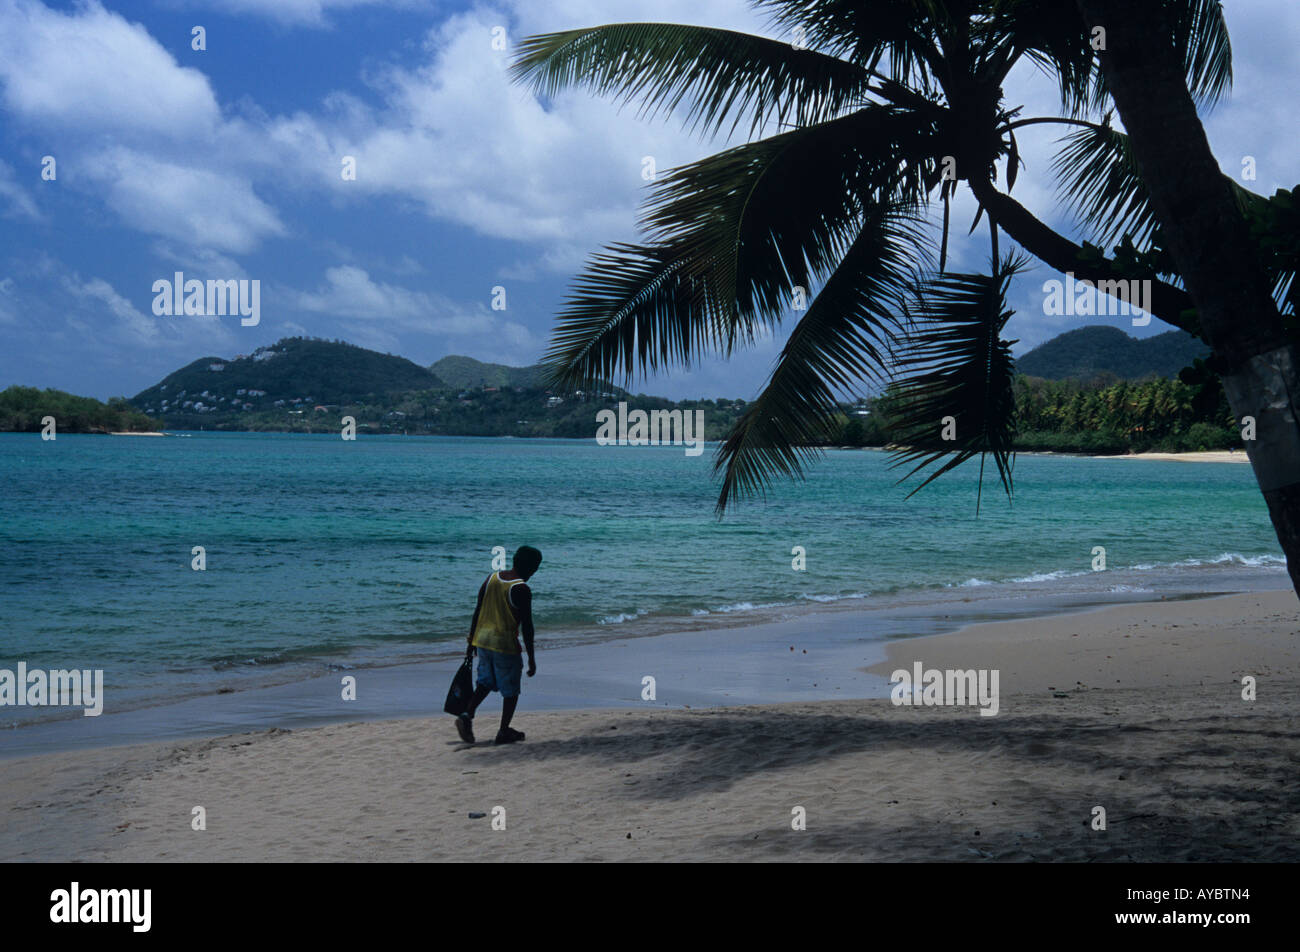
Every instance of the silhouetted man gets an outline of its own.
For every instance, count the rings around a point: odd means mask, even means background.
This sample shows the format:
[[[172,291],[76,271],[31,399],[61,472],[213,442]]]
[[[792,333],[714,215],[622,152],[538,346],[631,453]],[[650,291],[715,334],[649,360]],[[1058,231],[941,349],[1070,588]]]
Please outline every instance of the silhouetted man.
[[[531,592],[526,582],[537,570],[542,560],[541,551],[529,546],[521,546],[514,555],[511,570],[492,573],[481,586],[470,630],[467,658],[477,653],[478,661],[476,690],[468,711],[457,718],[457,732],[465,743],[475,743],[472,725],[475,710],[492,691],[499,691],[504,699],[501,726],[494,743],[503,744],[524,740],[524,733],[510,728],[510,723],[517,706],[523,666],[519,635],[522,628],[523,643],[528,655],[528,677],[535,675],[534,628],[531,613]]]

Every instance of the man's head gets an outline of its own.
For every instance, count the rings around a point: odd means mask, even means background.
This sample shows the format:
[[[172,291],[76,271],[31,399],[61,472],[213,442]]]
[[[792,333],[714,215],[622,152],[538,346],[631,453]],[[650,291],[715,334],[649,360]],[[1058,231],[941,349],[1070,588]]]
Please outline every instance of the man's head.
[[[529,578],[536,572],[542,561],[542,553],[537,549],[526,545],[520,547],[513,556],[512,569],[525,580]]]

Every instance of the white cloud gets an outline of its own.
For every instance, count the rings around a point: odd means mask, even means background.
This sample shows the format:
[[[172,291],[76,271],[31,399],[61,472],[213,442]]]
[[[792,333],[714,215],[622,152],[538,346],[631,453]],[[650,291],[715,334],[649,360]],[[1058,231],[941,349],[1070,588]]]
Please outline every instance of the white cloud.
[[[268,236],[286,233],[275,211],[254,193],[250,155],[257,155],[257,127],[240,120],[226,121],[207,78],[197,69],[182,65],[141,26],[91,0],[67,12],[52,10],[31,0],[0,0],[0,96],[8,110],[40,134],[41,148],[59,160],[60,186],[94,193],[111,207],[129,227],[187,245],[192,255],[249,252]],[[13,197],[0,173],[0,196]]]
[[[196,350],[208,352],[231,346],[236,341],[228,319],[207,316],[159,317],[137,307],[109,281],[99,276],[87,277],[57,261],[45,259],[21,283],[11,278],[0,284],[0,307],[6,306],[12,312],[20,309],[29,319],[26,323],[29,334],[41,340],[66,341],[70,330],[83,346],[88,342],[107,360],[121,361],[148,350],[154,357],[173,361]]]
[[[160,259],[170,262],[179,269],[194,277],[210,278],[223,280],[252,278],[257,276],[250,275],[245,267],[232,257],[210,249],[195,249],[188,245],[175,243],[168,240],[160,240],[152,244],[152,250]]]
[[[539,248],[524,260],[505,265],[508,276],[574,270],[601,242],[633,236],[637,205],[643,197],[642,158],[651,154],[660,170],[701,157],[717,148],[688,135],[672,120],[650,123],[637,118],[635,108],[623,109],[580,90],[566,92],[545,106],[508,78],[509,51],[492,50],[492,28],[508,24],[511,38],[572,25],[634,19],[674,19],[740,28],[760,29],[761,21],[739,0],[711,3],[546,4],[516,4],[508,11],[480,7],[448,19],[425,37],[426,62],[417,67],[389,69],[373,81],[386,103],[372,114],[346,93],[332,97],[324,115],[296,114],[270,122],[270,140],[282,149],[286,162],[342,198],[397,195],[418,202],[432,217],[464,225],[483,235],[523,242]],[[357,180],[345,182],[338,173],[343,155],[356,157]]]
[[[104,304],[112,316],[117,319],[117,329],[142,344],[154,344],[160,339],[160,332],[155,318],[146,315],[137,309],[105,280],[96,278],[85,281],[70,276],[65,279],[65,288],[78,299]]]
[[[79,134],[107,128],[179,139],[212,131],[221,113],[208,81],[199,70],[182,66],[142,27],[92,1],[69,13],[52,10],[32,0],[0,0],[0,77],[6,106],[18,116],[36,122],[75,128]]]
[[[288,25],[322,27],[331,25],[329,14],[340,13],[363,7],[386,6],[409,8],[426,8],[437,6],[428,0],[217,0],[200,3],[192,2],[186,5],[201,9],[215,9],[225,13],[258,15]]]
[[[399,340],[387,330],[378,330],[373,325],[381,322],[384,327],[438,338],[447,352],[467,353],[466,348],[498,355],[490,359],[508,362],[503,354],[527,364],[533,362],[542,342],[522,324],[506,319],[504,312],[492,311],[485,303],[461,304],[441,294],[413,290],[373,280],[366,270],[350,264],[326,269],[324,285],[314,291],[292,293],[288,296],[293,306],[304,311],[365,322],[348,326],[348,340],[375,349],[391,349]]]
[[[661,170],[713,151],[670,122],[648,123],[579,89],[565,93],[545,107],[506,74],[511,51],[492,50],[492,28],[507,24],[510,38],[571,25],[635,19],[674,19],[740,28],[762,28],[744,0],[602,3],[512,4],[504,9],[478,7],[447,19],[426,34],[422,65],[379,71],[373,82],[384,103],[376,110],[345,87],[325,97],[317,110],[287,115],[225,118],[207,79],[195,68],[184,67],[143,28],[92,2],[67,14],[27,0],[0,0],[1,81],[10,111],[56,133],[76,126],[59,149],[88,170],[89,179],[128,226],[209,252],[248,253],[266,236],[286,233],[275,210],[253,191],[262,181],[279,192],[305,183],[344,202],[391,196],[413,202],[431,217],[531,246],[516,264],[502,263],[508,274],[572,271],[605,240],[631,237],[645,184],[640,177],[642,156],[652,155]],[[358,5],[314,0],[285,3],[232,0],[225,9],[314,22],[326,13]],[[358,180],[346,183],[338,173],[343,155],[357,157]]]
[[[428,294],[413,291],[394,285],[373,282],[365,269],[350,265],[328,268],[325,274],[326,283],[319,291],[299,293],[296,299],[296,305],[304,310],[344,317],[390,320],[405,323],[429,316],[436,305]]]
[[[265,237],[284,234],[286,230],[273,209],[256,196],[248,180],[228,173],[159,160],[138,151],[118,148],[96,155],[89,163],[87,175],[103,184],[105,199],[127,224],[144,232],[176,240],[196,248],[238,253],[251,252]]]

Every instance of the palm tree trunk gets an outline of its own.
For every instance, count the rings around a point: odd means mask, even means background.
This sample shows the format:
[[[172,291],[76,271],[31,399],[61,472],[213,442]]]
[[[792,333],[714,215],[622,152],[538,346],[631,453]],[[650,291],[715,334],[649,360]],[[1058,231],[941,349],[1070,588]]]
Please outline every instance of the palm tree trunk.
[[[1287,560],[1293,585],[1300,594],[1300,359],[1286,335],[1263,268],[1255,256],[1247,225],[1212,153],[1189,91],[1177,51],[1159,39],[1168,35],[1165,4],[1151,0],[1075,0],[1087,26],[1105,28],[1105,49],[1096,54],[1149,190],[1152,207],[1199,316],[1208,343],[1228,367],[1222,379],[1235,418],[1254,417],[1258,439],[1246,441],[1249,456]]]

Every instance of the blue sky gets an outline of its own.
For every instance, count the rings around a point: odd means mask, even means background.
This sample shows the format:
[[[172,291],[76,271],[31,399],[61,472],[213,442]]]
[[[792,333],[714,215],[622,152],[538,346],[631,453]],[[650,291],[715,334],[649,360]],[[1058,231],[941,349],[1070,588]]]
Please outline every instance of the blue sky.
[[[727,144],[691,136],[672,118],[648,121],[579,90],[544,104],[506,78],[511,42],[531,33],[624,20],[684,21],[776,35],[744,0],[499,0],[493,3],[341,0],[136,0],[127,3],[0,1],[0,383],[53,387],[99,397],[134,394],[198,356],[234,356],[294,334],[338,338],[427,364],[449,353],[520,365],[539,360],[567,287],[588,254],[609,241],[634,239],[645,155],[661,170],[699,158]],[[1226,4],[1237,69],[1233,94],[1204,118],[1223,170],[1239,176],[1243,156],[1254,156],[1258,179],[1245,185],[1265,195],[1300,182],[1293,101],[1300,84],[1300,5],[1291,0],[1245,0]],[[152,284],[179,271],[199,279],[256,278],[262,286],[261,324],[245,328],[236,317],[154,316]],[[762,385],[784,336],[780,334],[733,358],[636,382],[634,389],[676,397],[753,396]],[[1157,321],[1134,329],[1127,318],[1049,317],[1043,313],[1042,281],[1056,276],[1041,267],[1017,282],[1008,334],[1021,340],[1017,353],[1086,321],[1114,323],[1141,337],[1168,329]],[[1025,163],[1014,194],[1058,229],[1085,238],[1053,191],[1049,168],[1055,132],[1040,126],[1020,139]],[[1007,98],[1027,104],[1025,115],[1056,114],[1051,87],[1031,71],[1012,76]],[[953,267],[979,268],[988,252],[984,235],[953,247]],[[955,205],[956,232],[963,235],[975,209],[967,197]],[[356,158],[356,180],[340,176],[344,155]],[[206,51],[190,48],[195,25],[206,30]],[[56,159],[56,180],[40,178],[45,155]],[[506,310],[490,306],[497,285],[506,288]],[[507,49],[493,50],[493,29],[504,29]]]

